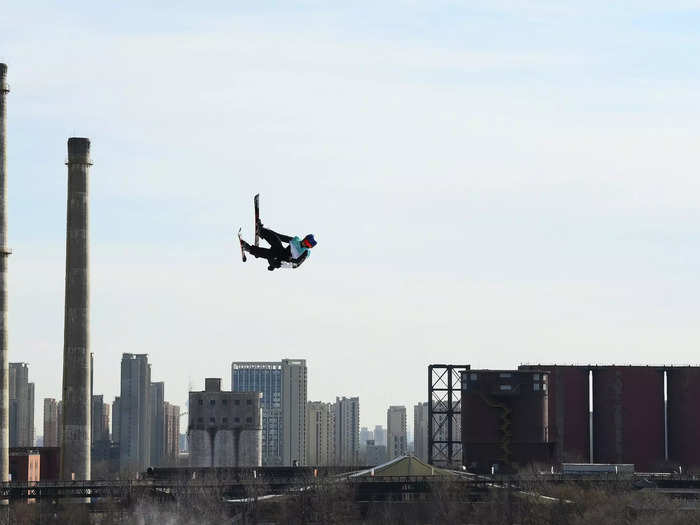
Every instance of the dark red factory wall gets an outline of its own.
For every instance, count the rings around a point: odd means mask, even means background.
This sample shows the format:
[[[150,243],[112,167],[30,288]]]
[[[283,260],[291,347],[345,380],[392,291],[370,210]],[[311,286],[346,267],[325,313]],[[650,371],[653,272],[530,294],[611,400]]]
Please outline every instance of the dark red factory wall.
[[[471,378],[479,378],[472,383],[470,379],[466,390],[462,390],[462,433],[464,442],[501,442],[502,436],[503,416],[507,408],[511,440],[521,442],[545,442],[547,423],[547,393],[541,388],[542,380],[533,381],[533,376],[544,376],[537,371],[532,373],[519,373],[515,371],[481,371],[473,370],[469,372]],[[500,384],[508,385],[513,390],[503,391],[498,388]]]
[[[636,471],[648,471],[657,470],[665,461],[663,378],[663,370],[652,367],[631,367],[597,367],[593,369],[594,419],[593,427],[594,441],[594,461],[605,463],[634,463]]]
[[[551,459],[551,445],[545,442],[548,410],[546,391],[542,388],[544,374],[539,371],[529,372],[478,370],[470,370],[469,377],[463,378],[462,403],[462,436],[464,465],[477,470],[489,469],[492,464],[501,464],[510,469],[534,463],[548,463]]]
[[[462,440],[464,444],[472,443],[501,442],[501,434],[500,428],[502,423],[501,415],[503,411],[497,408],[489,407],[484,401],[480,394],[476,392],[462,392],[462,405],[461,409],[462,423]]]
[[[535,369],[543,371],[549,371],[548,384],[548,439],[554,443],[554,456],[556,461],[563,462],[588,462],[590,449],[589,416],[589,367],[548,365],[522,365],[520,370]]]
[[[700,471],[700,367],[688,367],[686,368],[672,368],[667,370],[668,394],[668,428],[669,460],[674,463],[678,463],[688,470],[695,472]]]
[[[45,481],[58,480],[60,472],[60,447],[42,447],[38,449],[40,453],[40,459],[41,479]]]
[[[521,385],[521,391],[520,395],[506,399],[511,409],[512,433],[512,439],[515,442],[532,443],[541,443],[545,442],[546,430],[548,425],[547,420],[547,395],[542,391],[533,391],[532,383],[525,383]]]
[[[491,465],[499,465],[500,469],[505,469],[504,472],[508,472],[512,469],[520,470],[525,469],[530,465],[534,465],[540,468],[551,465],[552,457],[551,443],[511,443],[512,465],[506,465],[502,463],[503,451],[499,443],[471,443],[468,448],[463,448],[464,464],[473,472],[490,472]]]

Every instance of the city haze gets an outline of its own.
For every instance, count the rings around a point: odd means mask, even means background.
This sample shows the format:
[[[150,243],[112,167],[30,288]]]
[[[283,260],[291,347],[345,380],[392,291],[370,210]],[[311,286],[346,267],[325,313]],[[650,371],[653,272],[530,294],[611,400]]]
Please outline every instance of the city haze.
[[[427,400],[427,363],[469,363],[478,368],[511,367],[518,362],[697,363],[699,286],[697,139],[700,129],[697,70],[699,6],[696,2],[638,3],[633,12],[601,3],[436,2],[428,4],[392,1],[335,8],[316,2],[239,4],[216,2],[205,8],[162,2],[146,9],[134,1],[100,9],[88,2],[69,2],[56,9],[36,2],[5,6],[0,21],[0,59],[8,64],[8,193],[10,362],[28,362],[37,400],[61,397],[66,197],[65,140],[70,136],[91,137],[94,163],[90,177],[91,350],[94,354],[95,393],[110,401],[118,394],[121,353],[149,353],[153,381],[165,381],[165,397],[185,408],[188,386],[201,391],[205,377],[221,377],[229,389],[231,361],[307,359],[309,400],[333,401],[336,396],[359,396],[361,426],[386,425],[387,407]],[[260,192],[263,223],[286,234],[314,233],[319,244],[300,270],[268,272],[259,260],[242,264],[234,233],[242,225],[245,237],[252,237],[252,195]]]

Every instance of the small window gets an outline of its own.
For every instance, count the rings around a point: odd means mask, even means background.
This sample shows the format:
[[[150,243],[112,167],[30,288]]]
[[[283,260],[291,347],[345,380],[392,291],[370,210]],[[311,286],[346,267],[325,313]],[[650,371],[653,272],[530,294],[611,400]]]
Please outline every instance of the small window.
[[[512,390],[512,386],[511,385],[503,384],[499,386],[499,387],[501,391],[508,391]]]
[[[215,421],[216,421],[214,417],[210,417],[210,423],[215,423]]]
[[[538,383],[534,383],[533,386],[533,390],[535,391],[539,391],[540,389],[540,384]]]
[[[199,399],[198,402],[199,405],[203,405],[203,400],[201,399]]]
[[[547,385],[545,382],[542,386],[543,391],[546,391],[547,389]]]
[[[252,423],[252,417],[247,417],[246,419],[246,423],[250,423],[248,424]]]
[[[215,405],[216,401],[213,399],[212,398],[209,402],[211,406]]]
[[[478,378],[478,374],[474,373],[472,373],[471,375],[470,373],[470,378],[472,381],[476,381]]]
[[[502,378],[508,378],[512,377],[512,374],[510,373],[499,373],[499,377]]]
[[[227,399],[223,399],[222,402],[223,405],[227,405],[228,401]]]
[[[234,399],[234,403],[236,406],[240,405],[240,401],[241,400],[237,399],[235,401]]]
[[[247,399],[246,402],[247,405],[252,405],[252,401],[251,399]]]
[[[535,381],[539,381],[539,376],[540,378],[539,374],[534,374],[533,376],[533,380]]]
[[[235,423],[239,423],[240,422],[240,418],[239,417],[235,417],[234,420]]]

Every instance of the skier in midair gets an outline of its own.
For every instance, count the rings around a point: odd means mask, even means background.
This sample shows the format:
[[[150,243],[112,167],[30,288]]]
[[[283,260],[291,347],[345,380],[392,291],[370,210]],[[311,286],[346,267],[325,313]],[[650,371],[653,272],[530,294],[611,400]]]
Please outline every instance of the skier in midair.
[[[263,258],[268,260],[268,270],[272,271],[283,266],[289,266],[293,268],[297,268],[309,257],[311,249],[317,244],[312,234],[308,234],[302,240],[297,236],[291,236],[280,234],[264,227],[260,220],[256,220],[256,234],[269,243],[270,248],[264,248],[252,245],[241,239],[240,241],[242,249],[257,258]]]

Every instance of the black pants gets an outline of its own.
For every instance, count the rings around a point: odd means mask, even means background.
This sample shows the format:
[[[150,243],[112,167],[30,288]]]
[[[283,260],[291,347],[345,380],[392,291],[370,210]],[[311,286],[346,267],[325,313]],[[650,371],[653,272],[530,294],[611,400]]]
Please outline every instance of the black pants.
[[[270,248],[264,248],[252,245],[247,250],[250,254],[257,258],[264,258],[268,260],[271,267],[279,267],[282,261],[289,261],[291,258],[291,251],[289,247],[282,244],[282,240],[289,241],[290,237],[279,234],[266,228],[261,228],[259,236],[270,244]]]

